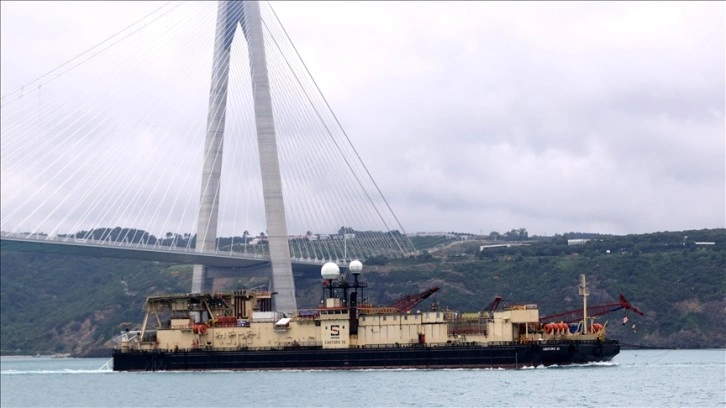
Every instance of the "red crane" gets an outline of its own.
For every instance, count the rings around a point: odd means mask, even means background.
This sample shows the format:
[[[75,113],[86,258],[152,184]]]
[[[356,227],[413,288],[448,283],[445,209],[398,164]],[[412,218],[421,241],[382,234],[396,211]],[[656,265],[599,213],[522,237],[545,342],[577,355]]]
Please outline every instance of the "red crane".
[[[587,313],[589,317],[595,317],[604,315],[608,313],[623,309],[631,310],[643,317],[644,313],[634,306],[621,294],[619,296],[619,302],[594,306],[589,306],[587,309]],[[560,313],[542,317],[540,319],[540,323],[556,322],[560,322],[570,323],[582,320],[583,316],[583,311],[581,307],[580,309],[572,310]]]
[[[404,313],[408,312],[421,302],[426,299],[441,288],[437,287],[432,287],[420,293],[411,295],[404,296],[389,306],[389,307],[397,309],[399,312]]]
[[[495,311],[498,307],[499,304],[502,299],[502,297],[498,295],[496,296],[495,296],[493,300],[484,310],[489,312],[491,313]]]

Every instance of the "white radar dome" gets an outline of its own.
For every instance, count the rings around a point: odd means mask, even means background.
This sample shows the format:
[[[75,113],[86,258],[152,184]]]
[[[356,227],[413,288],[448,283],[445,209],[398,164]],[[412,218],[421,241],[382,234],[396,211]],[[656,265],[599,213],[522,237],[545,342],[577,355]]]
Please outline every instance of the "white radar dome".
[[[340,269],[336,263],[331,262],[327,262],[322,266],[321,271],[321,275],[324,279],[328,280],[337,279],[340,275]]]
[[[353,260],[349,265],[349,269],[352,273],[357,275],[358,274],[362,271],[363,265],[359,260]]]

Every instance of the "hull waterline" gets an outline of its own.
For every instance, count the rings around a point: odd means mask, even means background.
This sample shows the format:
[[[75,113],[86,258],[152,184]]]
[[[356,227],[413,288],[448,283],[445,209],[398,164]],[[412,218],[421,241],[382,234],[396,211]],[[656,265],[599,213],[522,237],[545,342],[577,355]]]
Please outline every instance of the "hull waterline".
[[[332,350],[319,348],[267,350],[216,350],[212,351],[194,350],[183,350],[170,352],[152,351],[116,352],[113,357],[114,371],[164,371],[209,370],[353,369],[386,369],[407,368],[430,369],[457,368],[515,368],[558,365],[580,364],[609,361],[620,352],[619,344],[614,341],[596,342],[564,342],[491,346],[465,345],[432,347],[426,346],[341,349]]]

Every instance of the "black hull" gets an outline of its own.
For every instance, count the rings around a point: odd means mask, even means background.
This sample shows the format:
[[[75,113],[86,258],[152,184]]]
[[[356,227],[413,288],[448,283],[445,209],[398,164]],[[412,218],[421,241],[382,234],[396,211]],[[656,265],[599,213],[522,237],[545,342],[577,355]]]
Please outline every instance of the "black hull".
[[[617,341],[595,342],[574,342],[552,342],[536,344],[516,344],[489,346],[422,346],[338,349],[305,348],[273,350],[246,350],[212,351],[193,350],[169,352],[159,351],[145,352],[139,351],[121,352],[117,350],[113,355],[113,371],[249,370],[275,369],[379,369],[412,368],[428,369],[443,368],[517,368],[539,366],[579,364],[608,361],[620,352],[620,346]]]

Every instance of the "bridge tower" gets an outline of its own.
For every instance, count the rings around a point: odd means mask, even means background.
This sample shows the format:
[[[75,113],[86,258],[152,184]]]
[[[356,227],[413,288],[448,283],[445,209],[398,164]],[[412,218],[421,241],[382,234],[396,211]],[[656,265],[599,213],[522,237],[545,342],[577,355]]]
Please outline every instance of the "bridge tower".
[[[231,47],[239,23],[247,42],[250,68],[264,203],[274,291],[277,291],[275,309],[284,312],[291,312],[297,309],[288,240],[271,98],[260,9],[257,1],[220,0],[218,4],[217,19],[206,138],[205,143],[201,198],[198,216],[196,251],[202,252],[216,249],[220,183]],[[206,291],[209,286],[205,265],[193,265],[192,293]]]

